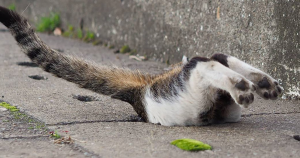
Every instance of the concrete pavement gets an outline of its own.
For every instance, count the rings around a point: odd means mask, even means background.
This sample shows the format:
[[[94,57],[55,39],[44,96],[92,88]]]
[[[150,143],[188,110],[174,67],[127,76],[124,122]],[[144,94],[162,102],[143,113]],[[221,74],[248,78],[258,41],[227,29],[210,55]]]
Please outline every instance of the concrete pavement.
[[[20,66],[20,62],[31,62],[28,58],[22,53],[9,32],[1,31],[0,36],[0,93],[1,99],[17,107],[27,114],[45,123],[50,130],[55,130],[59,132],[68,130],[71,137],[75,140],[75,144],[62,146],[53,143],[49,138],[39,135],[28,139],[12,137],[11,134],[3,140],[3,131],[0,131],[1,142],[0,155],[15,157],[120,157],[198,157],[202,156],[209,157],[300,157],[300,142],[294,139],[293,135],[300,135],[300,102],[283,100],[273,101],[266,101],[257,96],[250,108],[243,110],[243,117],[239,123],[235,123],[200,127],[166,127],[138,121],[136,114],[129,104],[79,88],[73,84],[54,77],[37,67],[25,66]],[[99,46],[94,46],[75,40],[41,34],[41,38],[54,49],[59,49],[63,53],[75,55],[92,61],[110,65],[115,65],[155,73],[162,72],[166,65],[150,61],[141,62],[135,61],[122,54],[114,54],[112,50]],[[212,145],[213,151],[195,152],[187,152],[170,145],[170,141],[182,138],[190,138],[199,140]],[[91,102],[84,102],[75,98],[79,95],[93,98]],[[27,76],[41,75],[47,80],[35,80]],[[12,126],[2,123],[0,128],[4,126]],[[9,115],[1,111],[1,115]],[[24,133],[18,133],[20,137]]]

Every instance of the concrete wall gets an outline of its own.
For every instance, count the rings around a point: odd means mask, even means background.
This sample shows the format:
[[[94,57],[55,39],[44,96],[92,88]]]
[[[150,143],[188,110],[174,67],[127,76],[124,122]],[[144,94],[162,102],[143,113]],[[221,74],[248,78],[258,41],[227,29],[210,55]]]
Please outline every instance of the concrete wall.
[[[17,11],[21,12],[28,6],[23,14],[35,23],[42,16],[49,14],[49,12],[59,12],[62,18],[64,26],[71,24],[78,27],[81,20],[84,22],[84,27],[97,33],[100,38],[119,46],[126,44],[135,49],[141,54],[145,54],[159,61],[164,62],[173,63],[179,61],[184,54],[190,57],[198,55],[203,56],[209,56],[215,53],[224,53],[233,55],[269,73],[276,78],[280,80],[285,88],[285,92],[291,96],[300,96],[300,87],[299,82],[300,74],[300,26],[300,1],[296,0],[229,0],[225,1],[219,0],[106,0],[40,0],[0,0],[0,5],[7,6],[15,1],[17,7]]]

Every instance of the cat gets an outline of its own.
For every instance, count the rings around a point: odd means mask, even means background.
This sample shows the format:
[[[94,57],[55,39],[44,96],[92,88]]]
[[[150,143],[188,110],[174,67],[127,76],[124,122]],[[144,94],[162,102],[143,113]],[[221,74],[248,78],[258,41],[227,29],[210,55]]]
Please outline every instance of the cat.
[[[100,65],[60,53],[46,45],[37,35],[24,17],[15,12],[0,6],[0,21],[8,28],[22,50],[32,61],[40,66],[43,70],[68,81],[76,84],[83,88],[127,102],[131,105],[137,113],[144,121],[165,126],[198,126],[216,123],[235,122],[239,121],[241,116],[241,107],[247,108],[253,101],[255,92],[264,99],[276,99],[283,91],[283,89],[276,80],[266,73],[232,56],[221,54],[215,54],[209,58],[203,57],[195,57],[190,60],[184,57],[181,64],[177,65],[171,70],[158,75],[154,75],[131,70]]]

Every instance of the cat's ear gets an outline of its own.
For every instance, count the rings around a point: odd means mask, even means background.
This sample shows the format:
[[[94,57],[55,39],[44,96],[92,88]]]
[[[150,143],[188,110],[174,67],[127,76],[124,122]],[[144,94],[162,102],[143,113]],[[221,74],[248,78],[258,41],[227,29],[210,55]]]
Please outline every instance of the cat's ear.
[[[189,61],[188,57],[187,57],[184,55],[183,54],[182,61],[183,66],[184,65],[188,63]]]

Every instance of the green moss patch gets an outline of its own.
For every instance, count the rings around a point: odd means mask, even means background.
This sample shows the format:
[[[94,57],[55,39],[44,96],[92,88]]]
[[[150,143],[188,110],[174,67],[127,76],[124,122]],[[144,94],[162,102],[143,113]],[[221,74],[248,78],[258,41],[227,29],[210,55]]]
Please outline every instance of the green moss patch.
[[[42,129],[47,130],[45,124],[29,116],[22,112],[20,112],[20,110],[16,107],[9,104],[10,103],[2,102],[0,100],[0,106],[5,108],[8,109],[13,116],[14,119],[20,121],[31,124],[33,126],[29,128]]]
[[[177,139],[179,140],[175,140],[170,143],[173,145],[174,145],[183,150],[190,151],[197,151],[208,150],[212,150],[212,147],[209,145],[199,141],[191,139]]]
[[[124,45],[120,50],[120,53],[125,54],[125,53],[129,53],[131,50],[129,46],[128,45]]]
[[[63,32],[62,36],[70,38],[74,37],[74,27],[71,25],[69,25],[67,30],[64,32]]]
[[[5,102],[1,102],[0,105],[1,106],[7,109],[12,112],[15,112],[20,110],[16,108],[16,107],[9,104]]]
[[[83,39],[84,42],[92,42],[95,38],[95,34],[94,33],[90,31],[86,31],[85,35]]]

